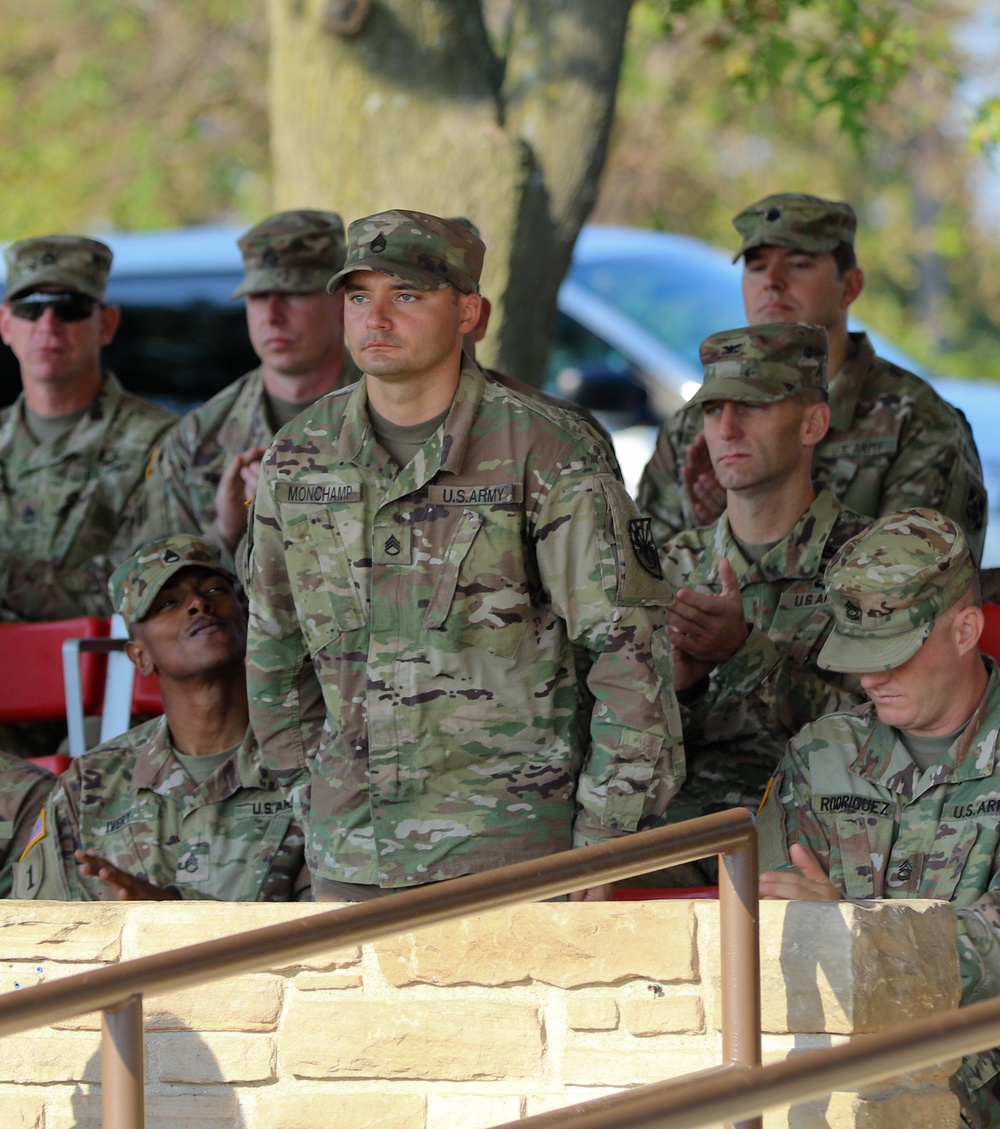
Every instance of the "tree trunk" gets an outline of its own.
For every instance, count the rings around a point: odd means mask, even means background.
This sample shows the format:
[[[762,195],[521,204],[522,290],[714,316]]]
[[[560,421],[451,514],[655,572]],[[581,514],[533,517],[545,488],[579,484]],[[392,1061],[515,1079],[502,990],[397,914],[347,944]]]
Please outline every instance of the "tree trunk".
[[[352,5],[321,0],[268,0],[271,35],[270,99],[275,208],[305,206],[331,208],[349,220],[392,207],[413,208],[444,216],[465,215],[480,228],[488,248],[482,288],[495,307],[483,359],[532,384],[541,379],[560,284],[580,228],[593,204],[604,162],[631,0],[519,0],[513,5],[508,47],[503,59],[491,47],[480,0],[375,0],[359,33],[350,37],[325,29],[325,17],[349,10]]]

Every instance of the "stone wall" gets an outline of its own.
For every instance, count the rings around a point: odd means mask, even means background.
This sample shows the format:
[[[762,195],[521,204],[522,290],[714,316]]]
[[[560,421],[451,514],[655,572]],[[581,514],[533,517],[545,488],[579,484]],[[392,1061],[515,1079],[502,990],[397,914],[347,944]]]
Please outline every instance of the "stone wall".
[[[146,1001],[147,1125],[161,1129],[479,1129],[721,1062],[717,976],[719,943],[717,902],[649,902],[596,904],[533,904],[211,985]],[[953,910],[940,902],[883,902],[866,905],[764,903],[761,908],[765,1059],[770,1060],[956,1005],[959,984]],[[126,904],[0,903],[0,992],[115,962],[313,913],[326,907],[204,903]],[[0,1041],[0,1125],[5,1129],[97,1129],[100,1125],[99,1016],[91,1015]],[[947,1089],[948,1067],[765,1115],[767,1128],[949,1129],[958,1125],[957,1106]]]

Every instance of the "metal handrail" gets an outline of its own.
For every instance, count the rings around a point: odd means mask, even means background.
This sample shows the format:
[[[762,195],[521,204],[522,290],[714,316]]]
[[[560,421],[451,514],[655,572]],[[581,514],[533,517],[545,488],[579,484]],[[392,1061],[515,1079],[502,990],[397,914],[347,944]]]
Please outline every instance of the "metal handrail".
[[[745,1073],[760,1064],[760,993],[757,882],[757,845],[752,816],[740,808],[490,871],[426,885],[385,898],[125,962],[0,995],[0,1035],[13,1034],[96,1010],[102,1010],[102,1093],[104,1129],[143,1129],[142,998],[269,967],[332,948],[352,946],[481,912],[616,881],[718,853],[720,857],[721,1000],[724,1070]],[[738,1124],[738,1129],[761,1129],[760,1117],[752,1117]]]

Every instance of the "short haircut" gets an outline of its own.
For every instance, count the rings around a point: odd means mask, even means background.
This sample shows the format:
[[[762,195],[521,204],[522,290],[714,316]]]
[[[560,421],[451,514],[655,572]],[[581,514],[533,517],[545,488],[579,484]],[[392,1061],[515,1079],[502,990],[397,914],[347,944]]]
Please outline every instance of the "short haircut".
[[[857,259],[855,250],[853,244],[842,242],[836,246],[832,252],[839,276],[843,277],[847,271],[857,267]]]

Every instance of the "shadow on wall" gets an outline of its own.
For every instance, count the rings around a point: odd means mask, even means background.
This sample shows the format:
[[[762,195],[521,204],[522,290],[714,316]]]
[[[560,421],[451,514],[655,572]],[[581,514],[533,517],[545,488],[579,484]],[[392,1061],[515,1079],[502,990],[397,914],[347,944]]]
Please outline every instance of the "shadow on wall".
[[[180,1126],[195,1126],[199,1129],[246,1129],[234,1086],[225,1081],[215,1056],[200,1034],[169,1013],[162,1013],[155,1018],[152,1031],[148,1020],[145,1039],[146,1061],[146,1129],[176,1129]],[[102,1129],[101,1088],[99,1083],[79,1085],[71,1100],[73,1118],[72,1129]],[[84,1078],[100,1079],[100,1051],[88,1061]]]

